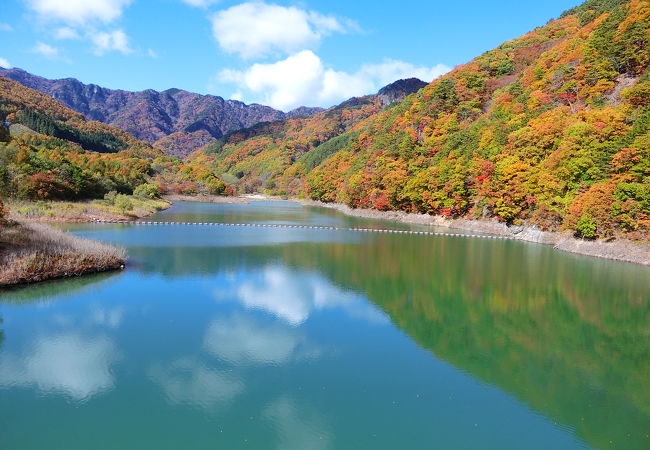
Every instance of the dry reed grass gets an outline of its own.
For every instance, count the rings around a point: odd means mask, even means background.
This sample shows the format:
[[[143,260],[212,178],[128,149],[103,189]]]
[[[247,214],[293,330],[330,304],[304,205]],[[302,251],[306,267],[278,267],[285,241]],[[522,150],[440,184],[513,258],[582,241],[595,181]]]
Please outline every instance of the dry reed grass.
[[[8,286],[35,282],[49,279],[76,276],[84,274],[122,268],[125,262],[125,250],[99,242],[80,238],[41,224],[29,223],[15,223],[7,226],[0,226],[0,286]]]

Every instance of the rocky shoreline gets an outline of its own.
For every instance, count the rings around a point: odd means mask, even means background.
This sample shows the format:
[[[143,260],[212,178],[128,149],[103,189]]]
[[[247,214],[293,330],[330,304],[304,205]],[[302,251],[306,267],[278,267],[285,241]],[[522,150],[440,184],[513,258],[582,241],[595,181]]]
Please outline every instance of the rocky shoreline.
[[[619,239],[608,241],[602,240],[588,241],[575,238],[570,232],[555,232],[543,231],[533,226],[508,226],[495,220],[482,220],[452,219],[444,217],[398,211],[382,211],[370,209],[356,209],[343,204],[330,203],[301,199],[291,200],[307,206],[316,206],[334,209],[346,215],[363,218],[372,219],[390,220],[404,223],[448,228],[504,236],[521,241],[551,245],[554,249],[577,254],[650,266],[650,242],[644,242]]]

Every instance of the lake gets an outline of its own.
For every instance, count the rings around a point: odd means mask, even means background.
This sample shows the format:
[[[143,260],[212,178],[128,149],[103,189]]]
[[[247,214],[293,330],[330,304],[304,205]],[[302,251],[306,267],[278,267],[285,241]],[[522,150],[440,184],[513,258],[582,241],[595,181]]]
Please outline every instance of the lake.
[[[46,283],[0,293],[0,449],[180,449],[646,449],[650,447],[650,268],[568,254],[537,244],[482,239],[327,230],[159,225],[84,224],[64,226],[78,236],[110,242],[127,248],[130,263],[125,271]],[[232,222],[416,229],[426,228],[347,217],[329,209],[266,201],[239,205],[180,203],[150,219],[157,221]]]

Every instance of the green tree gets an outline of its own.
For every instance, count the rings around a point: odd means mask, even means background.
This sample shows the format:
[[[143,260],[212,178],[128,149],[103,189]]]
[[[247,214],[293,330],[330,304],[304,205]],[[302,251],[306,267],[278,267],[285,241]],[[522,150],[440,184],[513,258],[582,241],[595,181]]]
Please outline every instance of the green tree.
[[[122,214],[132,210],[133,208],[133,204],[129,198],[129,197],[123,194],[118,194],[115,199],[115,207],[116,207],[121,210]]]
[[[592,216],[588,214],[584,214],[579,220],[577,226],[577,235],[585,239],[595,239],[597,236],[597,227],[595,222]]]
[[[160,192],[159,187],[155,185],[150,183],[145,183],[135,187],[137,188],[133,191],[134,196],[144,199],[154,199],[159,198]]]

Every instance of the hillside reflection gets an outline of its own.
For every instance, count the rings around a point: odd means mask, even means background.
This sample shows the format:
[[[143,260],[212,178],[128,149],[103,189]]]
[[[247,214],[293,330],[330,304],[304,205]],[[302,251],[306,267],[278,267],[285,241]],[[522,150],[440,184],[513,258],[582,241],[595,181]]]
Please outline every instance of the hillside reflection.
[[[304,248],[286,247],[282,255],[290,264],[317,268],[338,284],[362,291],[422,347],[478,378],[514,394],[535,409],[575,429],[577,435],[596,448],[645,448],[650,421],[650,348],[648,337],[650,318],[650,279],[647,268],[560,254],[546,247],[511,243],[499,245],[478,240],[421,239],[413,238],[380,239],[371,245],[353,246],[342,244]]]
[[[513,394],[538,411],[574,429],[577,435],[596,448],[610,448],[624,444],[630,448],[643,448],[647,442],[645,434],[650,427],[650,387],[646,381],[650,368],[650,350],[647,327],[650,322],[650,279],[647,268],[563,254],[546,247],[512,242],[497,243],[470,239],[439,239],[414,236],[385,236],[358,241],[345,238],[327,244],[299,242],[257,247],[155,248],[156,258],[150,258],[151,248],[133,248],[133,259],[145,261],[138,269],[146,273],[158,273],[173,278],[191,274],[212,277],[214,273],[236,273],[243,270],[262,274],[257,284],[241,285],[235,280],[242,304],[267,310],[292,323],[300,323],[315,302],[294,294],[282,296],[282,286],[297,287],[295,280],[282,284],[278,265],[325,276],[343,291],[356,292],[372,301],[423,348],[481,380]]]

